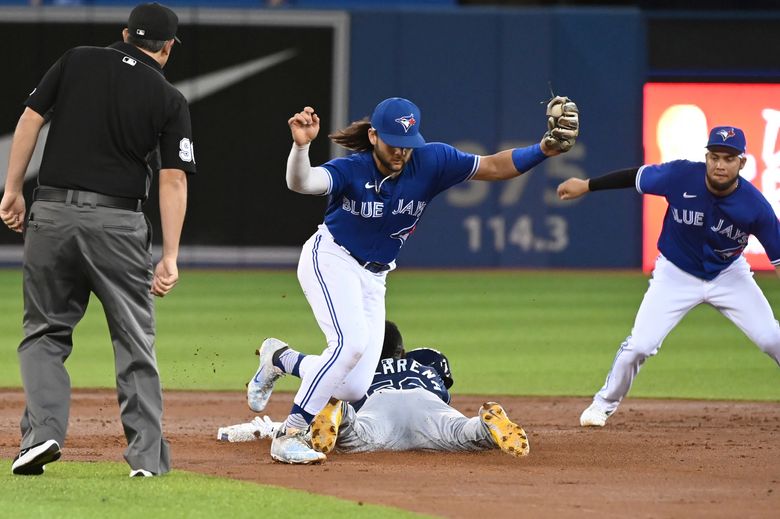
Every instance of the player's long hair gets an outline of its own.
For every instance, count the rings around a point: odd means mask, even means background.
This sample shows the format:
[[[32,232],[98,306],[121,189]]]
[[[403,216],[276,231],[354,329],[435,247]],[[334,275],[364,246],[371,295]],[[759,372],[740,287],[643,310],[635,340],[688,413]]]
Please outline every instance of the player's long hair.
[[[369,151],[373,151],[373,146],[370,142],[368,136],[368,131],[371,126],[369,118],[365,117],[363,119],[353,122],[347,127],[328,135],[329,138],[335,143],[350,150],[358,152]]]

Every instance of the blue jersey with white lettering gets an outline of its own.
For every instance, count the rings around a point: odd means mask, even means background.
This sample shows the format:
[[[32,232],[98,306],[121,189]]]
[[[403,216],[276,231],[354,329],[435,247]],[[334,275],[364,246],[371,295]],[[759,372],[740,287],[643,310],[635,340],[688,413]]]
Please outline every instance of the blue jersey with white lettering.
[[[415,360],[403,358],[399,359],[386,358],[380,361],[371,384],[364,398],[357,402],[352,404],[355,409],[359,410],[370,395],[379,390],[388,389],[397,390],[421,388],[431,392],[448,404],[451,398],[443,380],[433,367],[421,364]]]
[[[636,180],[637,190],[641,193],[663,196],[669,204],[658,243],[658,250],[677,267],[690,274],[704,280],[712,280],[741,255],[752,233],[762,243],[772,264],[776,266],[780,265],[780,226],[776,215],[770,204],[757,188],[743,178],[739,179],[737,188],[729,195],[722,197],[713,194],[706,188],[706,165],[701,162],[678,160],[656,165],[646,165],[639,169]]]
[[[327,193],[330,197],[324,220],[325,224],[337,243],[361,260],[388,264],[395,260],[407,238],[412,234],[428,203],[439,193],[474,176],[479,166],[479,156],[462,152],[449,145],[441,143],[429,143],[412,151],[411,158],[397,178],[385,178],[377,168],[371,152],[363,152],[332,160],[323,165],[330,175],[331,185]]]

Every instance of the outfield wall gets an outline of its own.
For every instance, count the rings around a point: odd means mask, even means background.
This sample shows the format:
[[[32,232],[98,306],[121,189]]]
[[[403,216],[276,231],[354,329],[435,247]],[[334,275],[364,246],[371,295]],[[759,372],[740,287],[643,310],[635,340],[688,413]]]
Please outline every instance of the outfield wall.
[[[327,143],[323,134],[369,114],[376,102],[393,94],[411,98],[423,109],[423,133],[429,141],[444,141],[480,155],[538,141],[545,128],[543,101],[553,92],[574,97],[581,109],[582,135],[572,153],[546,161],[531,173],[507,183],[471,182],[452,189],[435,199],[398,259],[402,266],[496,267],[639,267],[641,263],[641,198],[632,191],[610,192],[563,204],[554,195],[557,184],[569,176],[590,176],[642,163],[642,85],[653,72],[646,64],[660,69],[666,65],[657,35],[646,39],[646,14],[634,9],[410,9],[337,11],[219,10],[193,7],[180,9],[182,47],[176,48],[165,74],[190,97],[199,174],[191,180],[189,213],[183,237],[185,262],[202,264],[283,265],[293,263],[298,249],[320,221],[325,199],[291,194],[284,185],[284,167],[289,149],[288,116],[306,104],[314,105],[324,120],[324,132],[312,148],[312,163],[320,163],[339,151]],[[66,49],[81,44],[107,45],[118,38],[128,8],[0,8],[0,44],[17,50],[4,66],[6,80],[0,86],[0,160],[5,161],[12,132],[24,99],[51,63]],[[5,231],[0,234],[0,263],[14,263],[21,237]],[[157,221],[154,187],[146,211]],[[718,51],[724,56],[741,54],[739,44]],[[35,183],[34,165],[25,188],[28,195]],[[680,65],[689,73],[695,57]],[[663,69],[672,78],[679,70]]]
[[[552,194],[561,178],[638,162],[639,124],[624,125],[640,116],[642,25],[638,11],[560,10],[411,10],[338,12],[222,11],[194,8],[182,12],[182,47],[177,49],[167,71],[168,79],[180,86],[282,53],[281,61],[207,96],[193,86],[191,104],[199,174],[191,182],[191,204],[182,244],[201,247],[298,248],[319,221],[325,200],[288,193],[282,175],[289,145],[285,118],[305,104],[315,105],[331,130],[368,113],[378,100],[394,94],[413,98],[424,110],[423,132],[429,140],[445,141],[481,154],[537,141],[545,129],[542,103],[552,89],[576,98],[583,112],[583,136],[573,154],[547,162],[529,175],[507,184],[468,183],[435,200],[400,259],[407,266],[632,266],[639,263],[638,196],[620,196],[560,206]],[[0,110],[0,131],[6,148],[23,100],[47,68],[66,48],[81,44],[107,45],[118,36],[125,9],[71,9],[22,9],[0,16],[0,44],[17,50],[0,91],[7,101]],[[333,152],[322,138],[312,150],[313,162],[323,162]],[[2,232],[1,244],[19,243],[19,237]],[[576,223],[587,220],[588,231],[580,232]],[[148,211],[156,219],[153,192]],[[615,146],[617,127],[622,141],[628,145]],[[29,193],[35,181],[33,174],[25,187]]]

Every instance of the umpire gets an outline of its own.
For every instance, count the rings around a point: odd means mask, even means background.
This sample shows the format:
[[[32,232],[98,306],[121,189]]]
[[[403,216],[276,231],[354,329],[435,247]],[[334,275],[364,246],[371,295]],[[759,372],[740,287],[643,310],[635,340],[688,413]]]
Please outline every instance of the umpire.
[[[170,58],[179,20],[173,11],[156,3],[135,6],[123,31],[123,40],[105,48],[79,47],[67,51],[48,71],[27,100],[14,134],[0,216],[10,230],[25,232],[23,278],[24,302],[24,338],[17,351],[27,404],[21,420],[22,446],[12,465],[12,474],[41,475],[46,464],[59,459],[67,431],[70,401],[70,381],[64,363],[72,351],[72,330],[84,315],[91,292],[97,296],[104,308],[114,349],[117,391],[123,426],[128,445],[124,455],[131,468],[130,476],[157,476],[170,470],[169,446],[162,436],[162,394],[154,346],[155,330],[153,295],[163,297],[178,281],[177,257],[187,198],[187,174],[195,171],[189,111],[185,97],[165,80],[162,69]],[[153,172],[146,158],[157,156],[163,250],[161,259],[153,271],[150,226],[142,211]],[[50,119],[51,125],[39,173],[39,181],[26,223],[23,179],[41,127]]]

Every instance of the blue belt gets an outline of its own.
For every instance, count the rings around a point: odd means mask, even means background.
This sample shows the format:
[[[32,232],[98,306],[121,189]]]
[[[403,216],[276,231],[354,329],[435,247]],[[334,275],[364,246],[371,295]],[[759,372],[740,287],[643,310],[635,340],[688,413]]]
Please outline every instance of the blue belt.
[[[388,264],[372,261],[366,261],[358,257],[341,244],[334,238],[333,241],[353,258],[363,268],[373,273],[379,273],[387,271],[391,269],[391,266]]]

